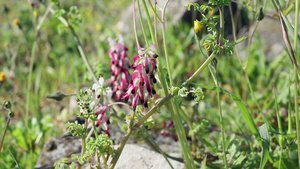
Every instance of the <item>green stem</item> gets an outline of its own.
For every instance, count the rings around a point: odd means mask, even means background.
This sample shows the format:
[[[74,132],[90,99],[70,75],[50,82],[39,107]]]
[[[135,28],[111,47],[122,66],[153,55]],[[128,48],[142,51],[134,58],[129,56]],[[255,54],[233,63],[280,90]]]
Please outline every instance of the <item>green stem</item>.
[[[193,75],[186,80],[181,86],[183,86],[189,83],[195,79],[195,77],[196,77],[208,66],[215,56],[214,52],[211,53],[211,54],[199,68],[195,71]]]
[[[113,157],[111,162],[109,166],[109,169],[113,169],[115,166],[125,146],[125,145],[130,137],[132,133],[132,129],[129,133],[128,132],[126,136],[125,134],[125,136],[122,140],[120,144],[120,145],[115,153],[114,157]]]
[[[152,4],[150,0],[148,0],[149,4],[150,4],[151,8],[156,16],[157,20],[158,19],[162,24],[163,22],[158,15]]]
[[[136,42],[138,46],[140,46],[139,43],[137,35],[136,19],[136,13],[135,4],[135,0],[133,0],[133,5],[134,3],[133,8],[133,17],[134,31]],[[144,28],[142,26],[142,28],[144,32]],[[146,41],[146,36],[145,39]],[[138,5],[139,7],[139,4]],[[141,16],[140,17],[141,19]]]
[[[95,135],[96,139],[98,137],[98,133],[94,122],[92,122],[93,126],[93,128]]]
[[[171,0],[167,0],[165,3],[165,4],[162,11],[162,17],[163,23],[162,21],[163,32],[162,30],[163,36],[163,42],[165,55],[166,59],[168,74],[169,74],[170,86],[174,85],[173,84],[172,72],[170,66],[170,60],[168,54],[168,50],[166,42],[166,36],[165,21],[165,10],[167,6],[170,1]]]
[[[222,111],[221,101],[220,96],[220,92],[217,92],[217,96],[218,108],[220,118],[221,128],[221,139],[222,143],[223,159],[225,166],[226,169],[228,169],[228,164],[226,156],[225,146],[225,142],[224,125]],[[224,21],[225,23],[224,16],[224,6],[220,7],[222,8],[219,7],[220,17],[220,39],[219,39],[221,47],[223,45],[224,33]],[[219,87],[219,82],[217,76],[217,71],[215,67],[215,74],[214,74],[212,69],[211,73],[215,82],[216,87]]]
[[[148,25],[150,32],[153,45],[154,44],[156,44],[154,32],[154,28],[152,26],[151,19],[148,8],[146,4],[145,0],[142,0],[143,6],[146,13],[148,24]]]
[[[292,134],[293,130],[292,132],[293,129],[293,125],[292,127],[293,124],[292,119],[291,102],[290,97],[291,99],[290,95],[291,97],[290,89],[290,85],[291,87],[290,82],[290,76],[289,79],[289,86],[288,84],[289,88],[289,92],[288,99],[289,97],[288,108],[288,129],[287,133],[290,134]],[[290,141],[289,139],[288,141]]]
[[[264,115],[262,110],[261,107],[258,102],[255,94],[252,88],[252,86],[250,82],[249,78],[245,69],[244,68],[245,75],[249,89],[250,89],[250,94],[251,92],[252,97],[256,104],[260,114],[261,114],[262,117],[265,123],[270,124],[267,119],[265,115]]]
[[[220,96],[220,92],[217,92],[217,94],[218,107],[220,118],[221,128],[221,132],[222,146],[223,156],[223,160],[225,164],[226,169],[228,169],[228,164],[226,156],[225,143],[224,125],[222,111],[221,101]],[[217,84],[217,87],[219,87],[219,84]]]
[[[217,92],[217,96],[218,108],[220,118],[221,128],[221,137],[222,147],[223,155],[223,159],[225,166],[226,169],[228,169],[228,164],[226,155],[225,144],[225,136],[224,125],[222,111],[221,101],[220,96],[220,92]],[[217,72],[215,69],[215,73],[212,67],[210,70],[212,76],[215,83],[215,86],[219,88],[219,82],[217,78],[217,76],[216,72]]]
[[[156,110],[165,104],[170,101],[170,99],[175,95],[168,94],[157,104],[148,111],[145,116],[141,119],[135,124],[134,124],[132,128],[123,139],[120,144],[120,145],[115,154],[115,155],[112,160],[109,168],[114,168],[114,166],[115,166],[127,141],[130,137],[134,130],[139,128],[142,124],[143,125],[146,120],[156,112]],[[196,75],[203,71],[206,66],[208,66],[208,65],[214,57],[214,54],[211,54],[209,57],[200,67],[194,74],[192,74],[194,75],[184,82],[184,84],[187,84],[191,82],[195,79]]]
[[[66,19],[60,16],[58,18],[64,25],[70,29],[73,36],[77,44],[77,48],[82,59],[88,70],[93,77],[93,80],[97,83],[99,83],[96,76],[91,67],[88,61],[87,60],[87,59],[84,52],[79,38],[73,28],[66,20]],[[55,13],[53,9],[54,8],[49,7],[49,11],[53,14]]]
[[[279,133],[283,133],[282,125],[280,117],[279,108],[278,104],[277,99],[276,89],[274,85],[274,91],[275,101],[275,105],[276,111],[277,121]],[[278,141],[281,149],[283,148],[285,141],[285,140],[282,134],[281,134],[277,137],[279,137]]]
[[[299,117],[299,113],[298,96],[298,81],[297,68],[295,64],[294,65],[294,98],[295,104],[294,102],[295,110],[296,122],[297,138],[298,157],[298,163],[300,169],[300,134]]]
[[[176,131],[177,134],[180,142],[186,165],[188,169],[194,169],[196,168],[194,162],[192,154],[190,148],[189,144],[188,144],[184,128],[182,122],[182,121],[180,118],[180,114],[178,110],[178,104],[175,105],[173,101],[171,100],[172,101],[168,102],[168,107],[169,107],[171,111],[170,111],[172,119],[173,120]]]
[[[144,24],[141,12],[140,5],[139,1],[141,0],[137,0],[137,4],[138,8],[140,21],[143,34],[146,44],[147,48],[149,46],[146,35],[145,31]],[[138,43],[137,45],[139,45]]]
[[[218,7],[219,8],[220,16],[220,37],[219,42],[220,40],[220,46],[224,45],[223,44],[224,34],[224,22],[225,24],[224,15],[224,6],[220,7],[222,8]]]
[[[163,152],[159,146],[155,141],[153,138],[143,126],[142,129],[142,130],[146,135],[145,141],[148,143],[151,148],[157,151],[161,154],[162,154],[165,159],[171,168],[174,169],[174,168],[167,157],[166,153]]]
[[[86,142],[88,141],[87,138],[82,137],[81,139],[82,139],[81,155],[82,156],[83,156],[86,150]],[[85,122],[84,127],[85,131],[84,131],[86,135],[87,133],[87,128],[88,118],[85,118]]]
[[[232,7],[230,3],[229,7],[231,19],[232,25],[232,32],[235,43],[237,41],[236,32],[236,28],[235,21],[233,16]],[[237,45],[235,45],[234,50],[235,48],[235,52],[239,61],[240,65],[243,65],[239,55]]]
[[[4,142],[4,141],[8,127],[11,119],[9,118],[8,118],[5,129],[4,130],[4,131],[0,145],[0,153]]]

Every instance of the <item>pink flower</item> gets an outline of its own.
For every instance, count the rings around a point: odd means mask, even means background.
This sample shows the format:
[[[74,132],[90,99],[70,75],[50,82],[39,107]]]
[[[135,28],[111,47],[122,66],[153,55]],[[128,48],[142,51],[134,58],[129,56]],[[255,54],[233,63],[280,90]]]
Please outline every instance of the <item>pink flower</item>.
[[[158,57],[156,53],[155,45],[151,45],[150,48],[146,49],[139,47],[138,48],[138,55],[133,58],[134,62],[132,66],[133,70],[132,79],[129,85],[128,86],[127,92],[123,95],[123,98],[127,101],[132,102],[132,106],[135,111],[137,104],[142,104],[146,107],[148,107],[148,103],[149,98],[153,96],[156,92],[154,88],[154,83],[156,83],[155,75],[157,67],[156,58]]]
[[[129,61],[128,57],[126,53],[128,49],[125,45],[123,36],[121,35],[119,36],[119,40],[120,41],[116,42],[111,38],[108,39],[110,46],[108,53],[110,57],[111,61],[110,68],[111,66],[111,75],[112,73],[111,80],[111,86],[115,95],[115,100],[120,100],[121,97],[125,91],[126,88],[130,80],[128,77],[129,77],[129,72],[128,70],[130,66],[129,65]]]
[[[162,127],[163,127],[163,128],[160,133],[162,136],[169,137],[171,136],[172,137],[174,141],[178,141],[178,137],[175,131],[175,127],[173,121],[169,121],[165,123],[164,123]]]

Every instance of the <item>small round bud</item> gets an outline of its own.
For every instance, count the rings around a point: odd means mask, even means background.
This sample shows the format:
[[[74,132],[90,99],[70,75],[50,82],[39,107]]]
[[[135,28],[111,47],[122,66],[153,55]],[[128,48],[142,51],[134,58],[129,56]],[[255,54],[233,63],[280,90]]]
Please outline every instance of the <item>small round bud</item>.
[[[264,8],[260,7],[259,11],[256,15],[256,18],[259,22],[260,21],[264,18],[264,14],[263,9]]]
[[[39,15],[39,12],[36,10],[34,12],[33,10],[33,15],[36,19]]]
[[[15,26],[20,26],[20,23],[18,19],[14,19],[13,23],[14,23]]]
[[[3,72],[1,72],[0,75],[0,82],[1,82],[5,81],[6,77],[6,74]]]
[[[9,101],[4,101],[3,103],[3,107],[8,110],[12,109],[11,108],[11,102]]]
[[[194,30],[196,34],[198,40],[201,40],[202,38],[203,28],[203,24],[202,26],[198,20],[195,20],[194,23]]]
[[[15,115],[16,114],[12,111],[11,110],[8,114],[9,118],[13,118]]]

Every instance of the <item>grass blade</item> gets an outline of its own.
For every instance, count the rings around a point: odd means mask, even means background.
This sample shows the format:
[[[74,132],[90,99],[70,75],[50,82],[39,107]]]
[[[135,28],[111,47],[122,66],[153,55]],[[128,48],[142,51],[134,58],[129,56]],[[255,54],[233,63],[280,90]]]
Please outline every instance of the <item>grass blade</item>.
[[[250,129],[255,136],[258,142],[261,144],[261,142],[260,135],[252,117],[244,104],[240,98],[234,94],[222,88],[215,87],[211,86],[204,86],[200,85],[200,87],[210,90],[218,92],[223,92],[221,93],[229,94],[230,96],[236,104],[241,112],[243,116],[245,121],[248,125],[250,128]]]
[[[10,148],[8,148],[9,151],[11,156],[12,156],[14,160],[17,165],[18,169],[22,169],[21,168],[19,164],[14,156],[10,150]]]
[[[260,169],[264,167],[269,157],[269,153],[270,139],[267,125],[266,123],[259,127],[259,128],[262,144],[262,153],[260,165]]]

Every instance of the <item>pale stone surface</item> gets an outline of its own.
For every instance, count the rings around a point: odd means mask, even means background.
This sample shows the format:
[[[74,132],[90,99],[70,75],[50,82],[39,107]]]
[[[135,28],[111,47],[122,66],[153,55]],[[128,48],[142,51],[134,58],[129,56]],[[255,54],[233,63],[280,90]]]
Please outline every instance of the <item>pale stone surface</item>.
[[[159,153],[155,152],[136,144],[126,144],[115,168],[120,169],[166,169],[171,168],[163,156]],[[54,163],[64,158],[69,158],[70,161],[75,161],[71,159],[72,154],[80,155],[81,147],[81,139],[74,137],[59,137],[55,138],[50,138],[45,144],[43,150],[40,154],[38,161],[34,169],[53,169]],[[175,169],[180,169],[184,168],[184,164],[175,160],[169,159]],[[87,169],[91,168],[90,164],[87,164],[81,167]],[[91,159],[91,164],[95,164],[96,160]],[[179,149],[176,145],[175,149]],[[114,147],[117,149],[117,146]]]
[[[171,168],[167,162],[161,154],[155,152],[139,146],[138,145],[130,144],[126,144],[124,148],[119,160],[115,168],[118,169],[167,169]],[[185,165],[177,161],[170,159],[169,159],[174,168],[175,169],[183,169]]]

